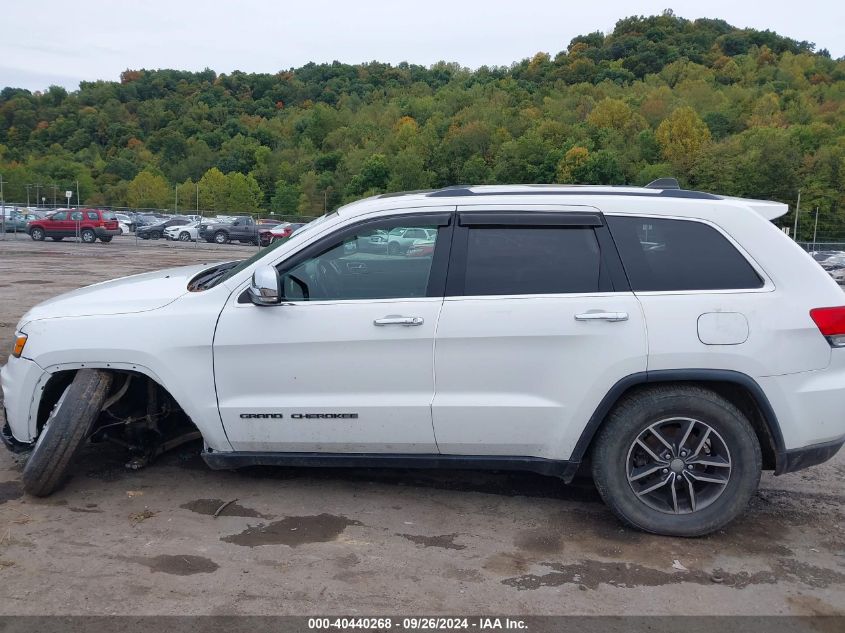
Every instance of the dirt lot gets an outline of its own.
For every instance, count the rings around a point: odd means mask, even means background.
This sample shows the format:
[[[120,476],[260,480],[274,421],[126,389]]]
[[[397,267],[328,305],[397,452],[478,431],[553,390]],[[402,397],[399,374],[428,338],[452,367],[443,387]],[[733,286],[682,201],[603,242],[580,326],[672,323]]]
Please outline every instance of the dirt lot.
[[[688,540],[649,536],[621,527],[606,510],[588,480],[566,488],[554,480],[533,475],[460,472],[265,469],[233,473],[209,471],[193,450],[175,451],[139,473],[124,470],[120,454],[101,451],[85,456],[68,486],[44,501],[22,495],[19,485],[21,462],[0,448],[0,614],[376,614],[380,613],[521,614],[845,614],[845,453],[815,469],[777,478],[765,474],[761,489],[744,518],[712,537]],[[245,256],[256,249],[230,246],[211,250],[161,242],[135,244],[132,238],[119,238],[108,245],[0,240],[0,362],[5,362],[16,321],[32,305],[58,293],[101,280],[167,266]],[[223,502],[237,499],[214,518]]]

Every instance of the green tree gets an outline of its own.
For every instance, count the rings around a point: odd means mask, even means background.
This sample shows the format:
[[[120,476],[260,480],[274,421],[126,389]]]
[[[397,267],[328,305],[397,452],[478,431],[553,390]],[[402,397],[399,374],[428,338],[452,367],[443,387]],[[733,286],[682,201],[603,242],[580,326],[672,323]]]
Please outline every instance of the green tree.
[[[128,206],[136,208],[163,208],[167,207],[171,197],[171,190],[165,179],[161,176],[148,171],[142,171],[129,183],[126,194]]]
[[[198,182],[199,190],[200,209],[216,212],[223,212],[228,210],[228,188],[229,182],[225,175],[215,167],[208,170]]]
[[[709,144],[711,137],[709,129],[693,108],[687,106],[675,109],[658,127],[656,133],[656,139],[661,149],[663,156],[669,161],[685,170],[689,169],[703,150]]]
[[[272,211],[278,214],[293,214],[297,212],[301,190],[298,185],[293,185],[283,181],[277,181],[275,189],[275,193],[272,198],[270,207]]]
[[[258,183],[252,175],[245,175],[236,171],[226,175],[227,185],[227,190],[226,207],[229,212],[244,212],[253,213],[257,211],[263,196]]]

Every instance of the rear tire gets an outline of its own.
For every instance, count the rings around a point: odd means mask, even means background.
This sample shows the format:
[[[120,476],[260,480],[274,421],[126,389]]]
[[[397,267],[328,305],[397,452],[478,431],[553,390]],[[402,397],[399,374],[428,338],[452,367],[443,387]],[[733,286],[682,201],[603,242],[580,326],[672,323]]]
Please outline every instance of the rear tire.
[[[85,229],[81,231],[80,235],[82,242],[90,244],[96,242],[96,235],[94,231],[90,229]]]
[[[22,479],[24,491],[35,496],[46,496],[60,488],[75,457],[87,438],[105,400],[112,382],[112,375],[102,371],[90,369],[80,369],[54,407],[23,470]]]
[[[602,498],[616,516],[633,527],[657,534],[688,537],[705,535],[722,527],[742,513],[758,487],[762,465],[761,450],[755,432],[746,417],[731,403],[714,392],[694,385],[650,387],[625,397],[608,416],[593,443],[592,466],[594,482]]]

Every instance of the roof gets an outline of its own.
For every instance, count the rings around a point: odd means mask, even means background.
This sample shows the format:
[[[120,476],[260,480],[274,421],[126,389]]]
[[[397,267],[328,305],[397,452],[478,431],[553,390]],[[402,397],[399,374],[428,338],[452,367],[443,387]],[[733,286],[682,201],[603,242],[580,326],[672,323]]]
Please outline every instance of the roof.
[[[460,185],[436,189],[388,193],[375,196],[346,205],[338,210],[342,212],[361,211],[375,201],[406,197],[408,202],[432,203],[441,202],[448,204],[446,198],[462,198],[455,203],[468,202],[473,198],[479,200],[489,196],[570,196],[587,197],[592,196],[641,197],[740,202],[769,220],[777,219],[788,211],[788,206],[782,203],[762,200],[756,200],[716,195],[711,193],[681,189],[674,178],[661,178],[643,187],[606,185],[523,184],[517,185]]]

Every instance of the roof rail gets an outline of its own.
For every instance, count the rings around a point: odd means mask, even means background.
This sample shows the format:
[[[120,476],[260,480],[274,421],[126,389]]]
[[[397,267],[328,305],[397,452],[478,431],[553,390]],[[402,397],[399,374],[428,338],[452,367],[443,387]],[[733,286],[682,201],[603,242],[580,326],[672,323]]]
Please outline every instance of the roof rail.
[[[604,190],[598,190],[586,188],[559,189],[515,190],[489,190],[473,191],[469,186],[456,186],[443,188],[424,194],[428,197],[476,197],[499,196],[613,196],[681,198],[694,199],[718,200],[722,197],[708,193],[681,189],[675,179],[661,179],[654,182],[671,181],[677,186],[671,187],[647,187],[654,191],[633,190],[621,188],[617,189],[611,186]]]
[[[654,180],[646,185],[645,184],[645,188],[654,189],[664,189],[662,190],[670,189],[679,190],[681,188],[677,179],[675,178],[667,177],[665,178],[661,178]]]

